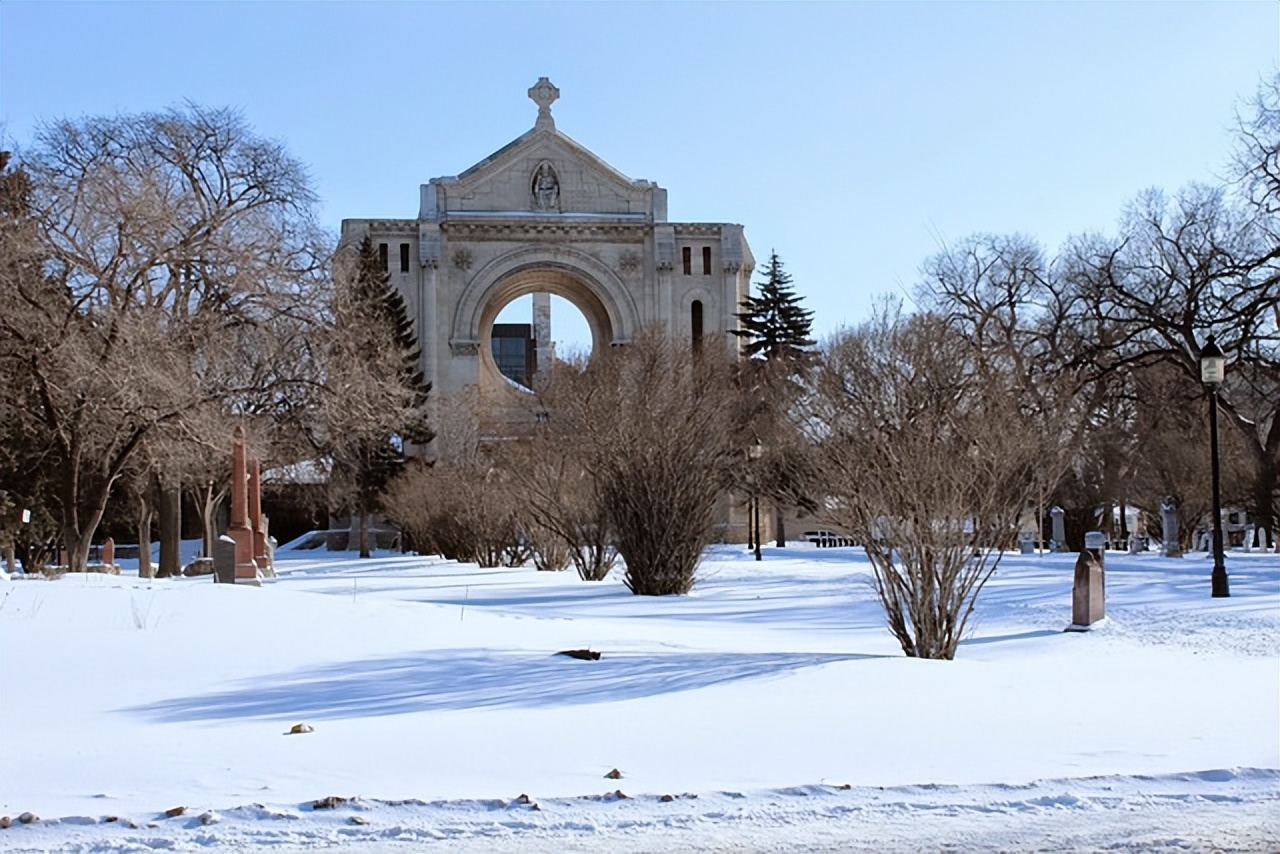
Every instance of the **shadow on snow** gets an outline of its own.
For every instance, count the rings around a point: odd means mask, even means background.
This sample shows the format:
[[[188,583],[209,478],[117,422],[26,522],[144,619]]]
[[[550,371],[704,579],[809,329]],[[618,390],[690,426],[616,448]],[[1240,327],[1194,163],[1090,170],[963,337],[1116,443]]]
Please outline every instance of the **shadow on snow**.
[[[163,722],[218,720],[258,717],[334,719],[433,711],[475,710],[510,707],[543,708],[598,702],[622,701],[770,676],[828,663],[884,657],[855,654],[787,653],[739,653],[731,652],[605,655],[600,661],[586,662],[563,656],[480,650],[445,650],[391,658],[347,662],[247,681],[243,687],[228,691],[162,701],[122,710]]]

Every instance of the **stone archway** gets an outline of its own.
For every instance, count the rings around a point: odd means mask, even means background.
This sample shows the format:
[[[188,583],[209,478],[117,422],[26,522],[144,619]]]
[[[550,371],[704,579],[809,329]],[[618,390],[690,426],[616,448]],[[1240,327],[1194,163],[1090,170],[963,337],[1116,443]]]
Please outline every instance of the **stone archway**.
[[[562,297],[578,309],[587,323],[591,337],[591,352],[597,352],[602,347],[615,343],[614,326],[609,310],[594,290],[577,275],[565,269],[553,267],[531,266],[511,273],[498,282],[481,305],[478,336],[479,384],[485,390],[507,387],[492,356],[491,337],[494,323],[504,307],[514,300],[526,295],[544,293]],[[540,364],[537,369],[546,370],[548,365]]]
[[[594,347],[628,342],[640,331],[641,323],[633,295],[614,271],[591,255],[569,247],[530,246],[511,251],[496,258],[475,274],[457,301],[451,329],[451,343],[458,345],[479,345],[486,330],[506,302],[528,293],[548,292],[569,300],[582,312],[591,330]]]

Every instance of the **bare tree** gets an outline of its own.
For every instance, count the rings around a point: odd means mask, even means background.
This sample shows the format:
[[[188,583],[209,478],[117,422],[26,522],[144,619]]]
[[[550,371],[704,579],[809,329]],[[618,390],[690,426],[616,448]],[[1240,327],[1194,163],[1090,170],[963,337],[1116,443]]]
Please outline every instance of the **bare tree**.
[[[299,361],[297,343],[283,345],[275,338],[282,318],[301,328],[318,312],[304,306],[322,254],[311,211],[314,198],[304,169],[279,144],[256,137],[236,113],[189,106],[160,113],[56,122],[40,129],[22,164],[31,178],[30,209],[44,266],[38,281],[19,278],[0,287],[0,330],[5,340],[0,373],[13,380],[3,388],[10,411],[47,437],[58,484],[62,534],[73,570],[84,568],[91,540],[115,483],[148,436],[163,425],[180,424],[193,409],[216,402],[245,411],[257,401],[282,399],[283,379]]]
[[[1194,547],[1193,540],[1197,527],[1211,525],[1210,459],[1205,451],[1209,443],[1208,415],[1202,387],[1172,365],[1157,363],[1135,372],[1135,423],[1138,440],[1132,483],[1133,502],[1155,519],[1164,498],[1172,498],[1178,515],[1179,547],[1184,551]],[[1224,500],[1229,506],[1243,506],[1249,499],[1249,460],[1244,441],[1237,431],[1224,431],[1221,440]]]
[[[864,543],[890,630],[908,656],[951,660],[982,589],[996,569],[1002,549],[1013,545],[1017,520],[1036,497],[1037,472],[1045,470],[1056,480],[1072,431],[1066,398],[1042,386],[1035,396],[1028,394],[1025,379],[1008,360],[976,351],[967,337],[935,314],[905,315],[890,307],[872,322],[836,338],[826,346],[810,421],[830,478],[822,518]]]

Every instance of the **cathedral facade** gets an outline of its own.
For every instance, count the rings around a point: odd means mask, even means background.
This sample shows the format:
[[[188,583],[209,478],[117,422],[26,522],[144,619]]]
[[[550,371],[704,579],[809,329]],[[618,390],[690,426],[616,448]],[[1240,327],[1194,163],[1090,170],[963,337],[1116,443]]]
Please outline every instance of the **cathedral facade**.
[[[581,312],[590,330],[593,350],[627,343],[645,329],[656,328],[685,341],[736,330],[736,313],[747,295],[754,262],[741,225],[724,223],[674,223],[667,219],[667,191],[651,181],[630,179],[557,129],[550,109],[560,92],[544,77],[528,91],[539,111],[533,128],[460,174],[423,183],[416,219],[347,219],[342,224],[342,245],[352,246],[368,235],[386,259],[391,279],[411,311],[435,407],[448,407],[451,398],[473,388],[500,410],[503,396],[520,395],[519,386],[505,378],[495,358],[495,322],[504,306],[522,296],[533,294],[532,366],[550,364],[549,294],[567,299]]]

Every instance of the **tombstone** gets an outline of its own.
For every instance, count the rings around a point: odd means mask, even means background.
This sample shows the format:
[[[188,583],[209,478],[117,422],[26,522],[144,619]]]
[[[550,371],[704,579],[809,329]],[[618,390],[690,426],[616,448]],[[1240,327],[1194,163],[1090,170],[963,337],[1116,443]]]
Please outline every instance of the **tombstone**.
[[[1140,511],[1136,517],[1130,535],[1128,546],[1128,554],[1135,555],[1146,551],[1147,541],[1145,522],[1143,515]]]
[[[1182,553],[1178,543],[1178,522],[1175,501],[1170,497],[1166,497],[1160,506],[1162,529],[1162,541],[1161,554],[1165,557],[1181,557]]]
[[[1034,544],[1035,536],[1034,532],[1028,531],[1022,531],[1019,535],[1019,540],[1020,554],[1025,555],[1030,555],[1035,553],[1035,549]]]
[[[261,509],[261,470],[259,461],[255,459],[248,464],[248,523],[253,533],[253,558],[257,568],[265,572],[271,565],[266,542],[267,538],[266,524]]]
[[[238,583],[260,584],[258,569],[253,557],[254,553],[253,531],[248,524],[248,496],[247,467],[244,440],[244,430],[237,424],[233,434],[233,455],[231,509],[230,525],[227,534],[236,543],[235,576]]]
[[[213,557],[215,581],[219,583],[236,583],[236,559],[237,545],[236,540],[225,534],[216,539],[213,545]]]
[[[1246,553],[1251,552],[1255,535],[1254,527],[1251,524],[1245,527],[1243,539],[1243,548]]]
[[[108,536],[103,544],[101,561],[105,566],[110,567],[114,566],[115,548],[114,539]]]
[[[1085,545],[1076,562],[1074,570],[1072,608],[1072,623],[1067,631],[1087,631],[1089,626],[1105,618],[1105,582],[1104,569],[1106,534],[1100,531],[1090,531],[1085,534]]]
[[[1066,551],[1065,525],[1065,512],[1061,506],[1054,506],[1050,511],[1052,522],[1052,551],[1061,553]]]

